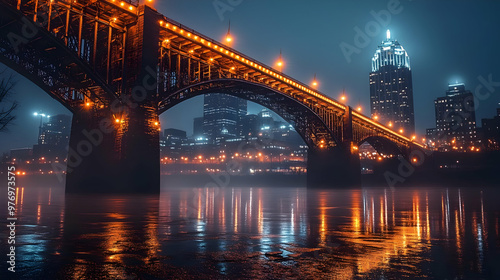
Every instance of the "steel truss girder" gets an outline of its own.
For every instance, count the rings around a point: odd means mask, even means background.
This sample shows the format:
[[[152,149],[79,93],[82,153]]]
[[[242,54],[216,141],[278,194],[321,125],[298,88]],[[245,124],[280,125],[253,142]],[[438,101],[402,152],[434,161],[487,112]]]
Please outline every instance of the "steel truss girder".
[[[47,31],[45,26],[40,25],[27,18],[19,11],[2,1],[0,5],[0,61],[30,80],[71,111],[73,111],[85,101],[89,100],[96,104],[107,105],[117,96],[93,70],[91,66],[80,59],[75,52],[68,48],[63,41]]]
[[[179,103],[196,96],[207,93],[219,93],[228,94],[254,102],[268,108],[276,113],[291,124],[301,136],[310,149],[320,149],[321,143],[324,149],[333,148],[339,143],[335,138],[332,132],[318,115],[314,111],[286,95],[269,87],[259,84],[243,80],[229,79],[218,79],[193,85],[173,93],[164,98],[159,104],[159,114],[160,114]]]

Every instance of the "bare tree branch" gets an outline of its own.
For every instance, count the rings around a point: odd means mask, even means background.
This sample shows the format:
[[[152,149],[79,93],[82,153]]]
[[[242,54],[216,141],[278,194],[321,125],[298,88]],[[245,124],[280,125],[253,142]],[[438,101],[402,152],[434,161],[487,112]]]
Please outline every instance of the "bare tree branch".
[[[18,103],[10,98],[14,93],[14,88],[16,83],[14,80],[13,75],[9,75],[7,78],[3,77],[6,70],[0,70],[0,77],[2,77],[0,80],[0,132],[4,132],[8,130],[8,127],[17,117],[13,114],[18,105]]]

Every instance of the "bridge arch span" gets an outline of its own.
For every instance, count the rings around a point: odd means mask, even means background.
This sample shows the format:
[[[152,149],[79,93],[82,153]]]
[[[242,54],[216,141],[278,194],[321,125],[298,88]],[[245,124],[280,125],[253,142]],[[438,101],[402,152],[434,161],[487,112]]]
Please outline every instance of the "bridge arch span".
[[[369,136],[364,138],[358,142],[358,147],[365,143],[369,144],[376,150],[379,155],[392,155],[397,157],[399,155],[405,155],[404,147],[402,147],[392,140],[384,136],[376,135],[374,136]]]
[[[160,102],[158,108],[159,115],[170,108],[193,97],[208,93],[217,93],[226,94],[251,101],[270,109],[292,125],[308,146],[310,150],[317,150],[334,148],[340,144],[339,140],[321,118],[312,110],[308,107],[294,99],[270,87],[249,81],[231,78],[202,82],[188,86],[169,95]]]

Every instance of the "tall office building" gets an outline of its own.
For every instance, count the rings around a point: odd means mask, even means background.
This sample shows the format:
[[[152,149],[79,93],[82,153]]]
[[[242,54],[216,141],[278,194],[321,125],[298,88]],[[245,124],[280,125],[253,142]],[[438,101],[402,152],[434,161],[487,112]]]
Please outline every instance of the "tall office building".
[[[445,146],[450,145],[458,147],[465,147],[475,142],[477,137],[476,134],[476,123],[474,97],[471,91],[465,89],[465,85],[461,83],[449,85],[446,96],[437,98],[435,102],[436,130],[435,130],[437,142],[439,146]]]
[[[376,118],[381,123],[386,125],[390,123],[395,130],[403,129],[405,135],[412,135],[415,131],[412,78],[409,56],[397,40],[392,40],[388,29],[387,34],[387,39],[379,45],[372,59],[372,70],[370,74],[370,94],[371,114],[372,118]]]
[[[33,152],[35,157],[43,156],[48,157],[57,157],[62,158],[66,157],[67,152],[67,148],[69,144],[69,140],[71,129],[71,121],[72,117],[67,115],[60,114],[50,117],[49,121],[40,125],[39,132],[38,140],[38,144],[34,145]]]
[[[204,135],[203,130],[203,117],[196,117],[198,118],[194,118],[193,123],[193,138],[195,138],[195,139],[203,136]]]
[[[243,134],[241,125],[240,124],[242,119],[247,113],[247,101],[230,95],[214,93],[206,94],[205,93],[204,100],[203,131],[205,136],[207,137],[210,143],[216,143],[223,139],[239,138]]]

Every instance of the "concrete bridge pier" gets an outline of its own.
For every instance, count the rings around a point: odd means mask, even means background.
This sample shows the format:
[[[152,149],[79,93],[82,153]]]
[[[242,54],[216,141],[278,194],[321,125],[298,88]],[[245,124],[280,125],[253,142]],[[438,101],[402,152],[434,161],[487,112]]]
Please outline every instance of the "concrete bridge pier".
[[[308,187],[314,188],[347,187],[360,186],[361,182],[360,161],[357,151],[352,151],[350,146],[343,145],[328,150],[310,150],[308,153],[307,180]]]
[[[108,109],[95,110],[89,109],[83,109],[73,115],[72,128],[68,156],[66,182],[66,193],[160,193],[160,182],[158,117],[153,109],[145,106],[140,106],[135,109],[129,109],[117,115]]]

